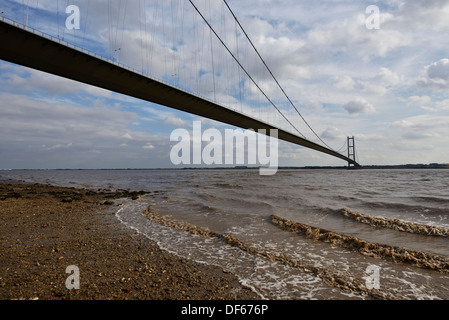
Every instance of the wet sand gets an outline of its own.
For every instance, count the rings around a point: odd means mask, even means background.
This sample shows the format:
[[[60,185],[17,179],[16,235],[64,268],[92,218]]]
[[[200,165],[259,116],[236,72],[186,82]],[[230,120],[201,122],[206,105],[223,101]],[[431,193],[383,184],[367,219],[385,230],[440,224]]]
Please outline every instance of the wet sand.
[[[139,196],[125,191],[115,192],[104,190],[93,191],[85,189],[68,188],[34,184],[0,182],[0,299],[79,300],[212,300],[244,300],[259,299],[255,293],[241,284],[233,274],[224,272],[221,268],[204,265],[176,257],[160,249],[154,242],[126,227],[117,220],[114,214],[117,208],[114,199],[126,197],[135,198]],[[73,274],[65,272],[68,266],[75,266],[79,268],[80,288],[69,290],[66,286],[66,279]]]

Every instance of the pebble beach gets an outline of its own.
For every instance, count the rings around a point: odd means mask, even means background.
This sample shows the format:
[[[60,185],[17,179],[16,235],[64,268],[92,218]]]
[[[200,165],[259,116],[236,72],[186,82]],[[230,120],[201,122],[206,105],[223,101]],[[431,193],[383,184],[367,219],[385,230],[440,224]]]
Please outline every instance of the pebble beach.
[[[121,224],[114,215],[117,209],[116,199],[127,197],[137,199],[138,196],[123,191],[91,190],[7,181],[0,184],[0,300],[222,300],[249,300],[258,299],[257,295],[239,282],[235,275],[225,272],[221,268],[197,263],[178,257],[160,249],[154,242]],[[68,266],[76,266],[79,271],[79,289],[68,289],[66,283],[71,274],[66,272]]]

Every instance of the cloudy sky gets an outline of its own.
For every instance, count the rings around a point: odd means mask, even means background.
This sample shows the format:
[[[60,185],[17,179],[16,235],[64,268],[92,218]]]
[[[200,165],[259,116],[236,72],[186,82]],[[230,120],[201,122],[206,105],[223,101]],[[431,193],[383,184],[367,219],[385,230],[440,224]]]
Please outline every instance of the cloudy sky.
[[[358,158],[361,164],[449,163],[449,17],[449,0],[397,0],[375,1],[326,0],[316,1],[282,0],[227,0],[229,4],[269,67],[289,97],[313,129],[328,145],[337,150],[343,146],[347,136],[355,135]],[[5,62],[0,60],[0,169],[17,168],[147,168],[170,167],[171,132],[179,128],[192,129],[193,121],[201,120],[203,128],[223,129],[232,127],[171,109]],[[257,114],[267,121],[281,121],[273,110],[270,115],[266,102],[257,102],[256,91],[206,27],[188,0],[75,0],[2,0],[1,15],[94,51],[104,56],[243,112]],[[196,4],[244,66],[287,115],[293,118],[295,114],[260,64],[221,0],[195,0]],[[303,147],[281,142],[279,146],[279,164],[296,166],[311,165],[345,165],[343,161]],[[65,9],[72,3],[80,8],[80,29],[67,30],[66,19],[71,16]],[[316,139],[300,120],[292,120],[309,139]]]

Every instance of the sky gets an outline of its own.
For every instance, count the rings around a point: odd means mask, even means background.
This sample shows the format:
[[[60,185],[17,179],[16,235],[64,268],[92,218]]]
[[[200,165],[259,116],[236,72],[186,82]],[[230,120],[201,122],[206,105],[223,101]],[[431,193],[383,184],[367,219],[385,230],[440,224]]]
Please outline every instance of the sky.
[[[333,149],[338,150],[344,145],[347,136],[354,136],[358,161],[363,165],[386,165],[416,163],[449,163],[449,18],[449,0],[379,1],[322,0],[318,1],[278,0],[227,0],[230,6],[260,54],[288,96],[315,132]],[[194,121],[201,121],[202,129],[215,128],[222,131],[231,126],[123,95],[5,62],[0,60],[0,169],[107,168],[173,168],[169,153],[176,142],[170,140],[171,133],[179,127],[191,131]],[[264,119],[282,121],[275,111],[268,112],[267,104],[256,100],[257,91],[206,27],[188,0],[89,0],[2,0],[0,7],[1,15],[83,47],[128,66],[241,111],[259,115]],[[289,117],[297,116],[260,64],[221,0],[195,0],[196,4],[253,77]],[[284,142],[279,142],[279,166],[346,165],[344,161],[303,147]],[[76,5],[80,10],[80,29],[67,29],[66,20],[73,12],[65,12],[68,5]],[[317,139],[299,119],[295,119],[301,131],[310,139]]]

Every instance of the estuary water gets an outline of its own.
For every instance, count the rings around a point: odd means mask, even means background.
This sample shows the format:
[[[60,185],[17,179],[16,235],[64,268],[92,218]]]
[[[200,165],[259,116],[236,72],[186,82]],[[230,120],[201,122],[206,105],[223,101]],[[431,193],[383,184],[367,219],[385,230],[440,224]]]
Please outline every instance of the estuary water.
[[[238,276],[242,283],[250,287],[262,297],[268,299],[449,299],[449,170],[420,169],[352,170],[279,170],[275,176],[260,176],[258,170],[208,170],[52,170],[0,171],[0,180],[16,179],[24,181],[94,189],[122,189],[147,192],[138,201],[124,200],[116,202],[116,216],[121,222],[158,243],[161,248],[181,257],[207,264],[216,265]]]

